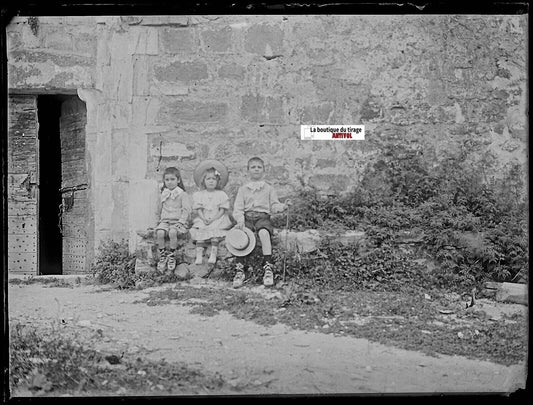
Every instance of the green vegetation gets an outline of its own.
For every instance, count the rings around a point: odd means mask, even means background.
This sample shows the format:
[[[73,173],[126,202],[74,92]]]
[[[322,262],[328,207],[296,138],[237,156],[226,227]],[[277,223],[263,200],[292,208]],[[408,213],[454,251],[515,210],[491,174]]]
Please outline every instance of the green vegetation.
[[[429,282],[442,287],[451,288],[455,286],[470,287],[488,279],[498,281],[515,281],[521,278],[528,280],[528,204],[524,192],[520,166],[512,166],[500,180],[486,180],[484,160],[475,165],[464,151],[454,156],[448,156],[439,162],[427,162],[420,151],[396,146],[388,149],[367,171],[356,189],[344,195],[324,195],[314,188],[303,188],[293,200],[295,204],[291,211],[291,230],[330,229],[336,230],[357,229],[365,232],[368,240],[366,247],[340,247],[325,241],[317,253],[304,257],[297,254],[288,267],[290,275],[313,280],[328,288],[364,288],[378,283],[396,288],[401,282],[423,284]],[[397,235],[402,232],[422,235],[417,251],[407,251],[398,245]],[[432,274],[424,274],[423,280],[416,276],[421,270],[416,260],[423,255],[437,262],[438,270]],[[283,228],[282,219],[278,219],[277,227]]]
[[[128,356],[123,353],[103,353],[84,347],[79,336],[67,335],[65,331],[53,327],[36,329],[31,325],[15,324],[10,327],[10,368],[9,376],[11,389],[25,387],[34,395],[39,396],[54,395],[58,392],[73,395],[86,395],[92,392],[98,395],[155,395],[184,394],[206,394],[215,390],[219,391],[226,384],[219,375],[207,375],[183,364],[169,363],[163,360],[157,362]]]
[[[92,267],[92,273],[96,281],[103,284],[113,284],[120,289],[126,289],[135,287],[135,283],[137,280],[135,273],[135,263],[136,259],[135,255],[130,254],[127,242],[125,241],[118,242],[112,241],[104,241],[100,247],[94,263]]]
[[[127,241],[123,241],[118,242],[112,241],[105,241],[100,247],[96,259],[92,266],[92,274],[93,278],[97,283],[104,284],[110,284],[119,289],[124,289],[141,288],[141,286],[149,286],[180,281],[174,272],[167,271],[163,272],[157,272],[154,266],[154,272],[136,274],[135,270],[135,266],[137,255],[130,253]]]
[[[526,359],[528,341],[526,313],[492,319],[484,311],[477,311],[476,307],[466,309],[462,298],[456,294],[448,294],[436,289],[407,293],[402,292],[366,291],[362,290],[356,293],[340,291],[311,290],[296,283],[290,283],[281,289],[281,295],[269,298],[251,291],[204,288],[195,288],[180,284],[164,290],[151,291],[147,297],[137,302],[152,306],[159,305],[186,305],[192,307],[191,312],[211,317],[221,312],[228,312],[237,318],[268,326],[281,323],[296,329],[360,338],[405,349],[418,351],[434,356],[439,354],[460,355],[473,359],[486,360],[508,365],[516,364]],[[452,308],[443,314],[439,310]],[[424,298],[427,291],[432,299]]]

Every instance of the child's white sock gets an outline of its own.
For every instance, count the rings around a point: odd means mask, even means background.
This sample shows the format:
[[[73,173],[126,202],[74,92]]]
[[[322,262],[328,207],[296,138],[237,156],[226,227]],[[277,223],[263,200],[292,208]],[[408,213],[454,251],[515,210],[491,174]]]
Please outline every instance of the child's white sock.
[[[202,247],[197,247],[196,250],[196,257],[195,264],[202,264],[203,260],[203,256],[204,248]]]
[[[217,246],[212,246],[211,248],[211,252],[210,256],[208,260],[208,263],[212,264],[216,263],[217,258],[217,254],[218,248]]]

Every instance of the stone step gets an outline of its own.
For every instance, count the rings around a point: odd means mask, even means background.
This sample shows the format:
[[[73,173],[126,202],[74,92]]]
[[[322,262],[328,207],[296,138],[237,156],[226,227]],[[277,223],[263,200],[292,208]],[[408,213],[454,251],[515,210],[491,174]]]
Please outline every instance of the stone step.
[[[282,248],[287,248],[288,251],[296,251],[300,253],[309,253],[317,250],[322,240],[328,239],[342,244],[346,246],[353,246],[359,243],[363,243],[366,235],[365,232],[352,230],[348,230],[339,232],[323,231],[312,229],[304,231],[295,231],[274,229],[274,234],[272,240],[273,245]],[[139,247],[151,245],[155,244],[154,234],[152,229],[139,231],[136,233],[141,237],[142,241],[139,245]],[[190,258],[195,256],[195,246],[189,239],[185,246],[185,255]],[[220,250],[219,257],[225,257],[227,253],[223,240],[220,245]]]
[[[494,296],[497,301],[515,303],[519,304],[528,305],[528,287],[526,284],[522,284],[506,282],[501,283],[497,282],[486,282],[484,286],[487,293]]]
[[[366,236],[365,232],[352,230],[344,231],[336,233],[335,232],[321,231],[312,229],[299,232],[284,230],[279,231],[275,234],[277,238],[277,242],[280,247],[287,248],[288,251],[296,251],[300,253],[309,253],[317,250],[322,240],[328,239],[334,243],[339,243],[345,246],[354,246],[360,243],[364,243],[365,237]]]

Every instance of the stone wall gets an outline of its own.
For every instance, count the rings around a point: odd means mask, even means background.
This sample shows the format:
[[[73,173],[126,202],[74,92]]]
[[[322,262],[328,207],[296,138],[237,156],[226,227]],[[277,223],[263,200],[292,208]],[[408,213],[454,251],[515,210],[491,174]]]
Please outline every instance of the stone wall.
[[[246,160],[253,155],[260,155],[267,161],[267,179],[278,187],[281,198],[291,194],[299,185],[313,185],[327,192],[346,191],[357,184],[365,168],[375,160],[385,145],[397,143],[419,147],[429,160],[439,159],[443,151],[454,151],[466,138],[471,140],[472,164],[490,163],[491,174],[498,175],[507,166],[518,162],[526,172],[527,152],[527,15],[472,16],[468,15],[334,16],[239,16],[210,16],[46,17],[31,27],[26,18],[16,18],[8,28],[8,75],[10,92],[59,92],[76,90],[87,106],[86,144],[91,204],[94,210],[94,247],[105,238],[127,238],[133,251],[138,240],[136,230],[154,226],[154,201],[163,169],[171,164],[180,167],[188,192],[194,191],[193,170],[202,159],[218,158],[229,167],[231,175],[226,191],[232,197],[246,176]],[[365,124],[365,141],[300,141],[300,124]]]

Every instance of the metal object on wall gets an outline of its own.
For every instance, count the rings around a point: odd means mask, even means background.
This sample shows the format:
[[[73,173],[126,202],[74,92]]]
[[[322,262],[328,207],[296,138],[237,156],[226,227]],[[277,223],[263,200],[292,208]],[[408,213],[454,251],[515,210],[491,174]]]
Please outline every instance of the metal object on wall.
[[[75,191],[87,189],[88,185],[86,184],[80,184],[80,185],[69,187],[64,187],[59,190],[62,195],[62,202],[59,208],[59,217],[58,224],[61,234],[63,234],[63,215],[68,212],[72,210],[75,200]]]

